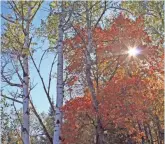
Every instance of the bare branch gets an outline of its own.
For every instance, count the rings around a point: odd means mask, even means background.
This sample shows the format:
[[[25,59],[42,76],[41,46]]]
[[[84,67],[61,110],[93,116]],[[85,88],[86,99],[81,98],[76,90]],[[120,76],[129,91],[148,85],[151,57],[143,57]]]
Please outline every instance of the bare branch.
[[[32,107],[32,109],[37,118],[42,126],[44,130],[45,134],[49,140],[51,144],[52,142],[53,144],[53,141],[51,137],[48,132],[48,131],[45,126],[42,120],[36,110],[31,99],[30,98],[30,103]]]
[[[12,61],[13,68],[14,68],[16,73],[18,77],[21,82],[22,84],[23,82],[23,80],[21,76],[18,71],[18,70],[14,64],[13,63]]]
[[[38,69],[40,70],[40,68],[43,58],[47,51],[46,49],[42,55],[41,59],[40,60]]]
[[[49,78],[48,91],[48,96],[50,92],[50,87],[52,78],[51,78],[53,67],[57,56],[57,52],[56,55],[54,57],[53,61],[51,65],[50,73],[49,74]]]
[[[55,112],[54,106],[53,105],[49,94],[46,88],[46,86],[42,76],[41,75],[40,70],[38,69],[34,59],[30,51],[29,50],[30,56],[35,67],[40,78],[45,92],[49,102],[53,111]]]
[[[23,17],[21,16],[19,11],[14,1],[8,1],[8,3],[11,7],[11,8],[15,14],[15,16],[19,16],[19,18]],[[14,5],[13,6],[13,4],[14,4]]]
[[[12,20],[6,17],[2,14],[1,13],[1,17],[7,21],[11,23],[17,24],[15,22],[15,21]]]
[[[22,104],[24,103],[18,100],[7,96],[3,94],[1,94],[1,96],[8,99],[18,103]]]
[[[133,13],[127,9],[120,7],[115,7],[111,6],[106,9],[116,9],[128,12],[129,13],[132,15],[133,15]]]
[[[103,11],[96,23],[94,27],[95,28],[96,28],[99,22],[103,16],[106,10],[106,6],[107,4],[105,0],[105,3]]]
[[[30,22],[31,22],[36,14],[40,7],[43,2],[43,0],[40,2],[39,2],[38,6],[30,20]],[[31,8],[33,9],[35,7],[38,2],[38,0],[35,5],[33,5],[35,6]]]
[[[21,88],[23,87],[22,84],[20,84],[14,83],[9,80],[4,76],[3,72],[1,72],[1,75],[4,80],[2,81],[5,82],[11,86],[13,86]]]
[[[115,74],[117,70],[119,65],[119,61],[118,61],[114,70],[111,74],[109,80],[110,81],[111,81]]]
[[[15,12],[16,12],[18,16],[22,19],[24,19],[24,16],[20,14],[20,13],[19,9],[14,1],[11,1],[11,5],[14,11]],[[13,4],[13,5],[12,6],[12,4]]]

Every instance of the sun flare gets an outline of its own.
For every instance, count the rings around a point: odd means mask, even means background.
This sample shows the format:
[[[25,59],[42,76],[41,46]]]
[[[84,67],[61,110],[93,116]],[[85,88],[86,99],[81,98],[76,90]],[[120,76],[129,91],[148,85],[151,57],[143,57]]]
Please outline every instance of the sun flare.
[[[133,57],[137,56],[140,52],[140,50],[135,47],[131,48],[129,48],[128,52],[129,56],[133,56]]]

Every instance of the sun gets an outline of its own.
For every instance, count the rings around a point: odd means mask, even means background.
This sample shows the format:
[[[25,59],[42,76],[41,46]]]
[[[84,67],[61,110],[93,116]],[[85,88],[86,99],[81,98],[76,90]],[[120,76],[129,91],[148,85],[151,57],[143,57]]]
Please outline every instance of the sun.
[[[131,49],[130,47],[127,53],[130,54],[128,55],[134,57],[138,55],[139,53],[140,55],[140,50],[135,47],[131,47]]]

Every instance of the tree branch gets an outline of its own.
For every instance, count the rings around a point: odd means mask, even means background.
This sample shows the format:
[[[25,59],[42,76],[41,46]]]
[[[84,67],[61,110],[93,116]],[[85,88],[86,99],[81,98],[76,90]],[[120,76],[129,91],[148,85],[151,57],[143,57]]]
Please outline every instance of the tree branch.
[[[3,94],[1,94],[1,96],[8,99],[18,103],[22,104],[24,103],[20,101],[13,98],[7,96]]]
[[[32,107],[32,109],[37,118],[42,126],[45,132],[45,134],[49,140],[51,144],[53,144],[53,141],[46,128],[42,120],[36,110],[31,99],[30,98],[30,103]]]
[[[11,23],[17,24],[15,22],[15,21],[12,20],[6,17],[2,14],[1,13],[1,17],[7,21]]]
[[[104,9],[102,13],[96,23],[94,27],[95,28],[96,28],[99,22],[103,16],[106,10],[106,0],[105,3]]]
[[[49,78],[48,91],[48,96],[50,93],[50,87],[52,78],[51,77],[52,72],[53,68],[57,55],[57,52],[56,55],[54,57],[53,61],[51,65],[50,73],[49,74]]]
[[[55,110],[53,104],[52,104],[50,96],[47,90],[42,76],[41,75],[40,70],[38,69],[33,57],[30,51],[29,50],[30,56],[34,65],[41,80],[44,90],[46,94],[51,107],[54,112],[55,112]]]

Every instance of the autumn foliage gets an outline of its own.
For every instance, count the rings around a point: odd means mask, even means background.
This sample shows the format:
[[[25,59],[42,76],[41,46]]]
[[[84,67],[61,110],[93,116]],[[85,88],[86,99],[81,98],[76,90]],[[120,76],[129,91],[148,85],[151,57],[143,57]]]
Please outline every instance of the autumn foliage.
[[[64,114],[64,123],[63,127],[64,143],[68,144],[81,143],[87,144],[95,141],[96,115],[100,116],[103,125],[103,129],[106,133],[105,139],[108,141],[112,141],[108,139],[112,133],[113,127],[118,130],[120,130],[116,132],[122,135],[121,139],[117,135],[118,143],[125,143],[130,140],[136,143],[140,143],[144,139],[150,140],[151,138],[150,124],[158,117],[157,124],[159,131],[162,131],[163,127],[162,123],[160,122],[163,117],[163,106],[161,106],[163,103],[163,83],[162,79],[163,69],[163,63],[160,61],[164,58],[163,54],[158,55],[161,50],[151,42],[153,41],[144,29],[144,21],[142,17],[137,18],[135,21],[124,17],[121,13],[107,29],[99,27],[92,29],[92,34],[93,48],[90,53],[93,61],[92,66],[92,78],[97,94],[97,99],[99,103],[99,113],[95,112],[92,106],[92,101],[91,94],[88,89],[87,85],[84,85],[85,90],[83,96],[76,97],[67,102],[63,108]],[[75,84],[78,80],[85,82],[84,73],[85,69],[85,55],[86,45],[88,41],[87,38],[87,29],[76,26],[75,27],[79,33],[72,38],[65,41],[65,57],[69,62],[65,71],[69,71],[71,79],[68,83],[70,87]],[[135,57],[128,55],[127,50],[132,47],[136,47],[139,48],[141,53]],[[86,138],[86,142],[82,141]]]
[[[1,16],[2,20],[2,54],[1,71],[2,85],[1,94],[3,98],[0,102],[2,105],[2,143],[47,144],[164,144],[164,84],[164,52],[163,48],[164,42],[164,1],[115,1],[52,1],[48,2],[40,1],[7,1],[2,2],[3,7]],[[47,106],[51,106],[46,113]],[[43,108],[42,103],[45,104]]]

